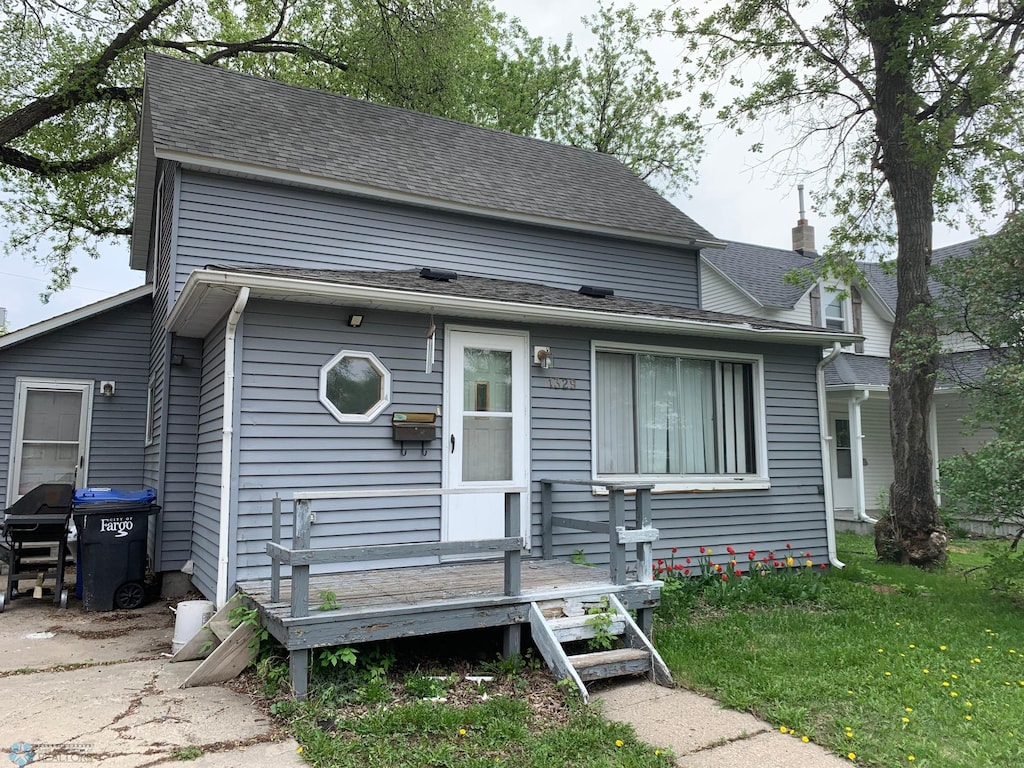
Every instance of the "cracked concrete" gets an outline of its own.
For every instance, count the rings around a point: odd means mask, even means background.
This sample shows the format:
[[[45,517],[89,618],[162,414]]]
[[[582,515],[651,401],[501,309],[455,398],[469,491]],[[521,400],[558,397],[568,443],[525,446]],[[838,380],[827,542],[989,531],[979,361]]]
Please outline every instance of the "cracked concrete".
[[[757,765],[761,768],[839,768],[850,763],[820,747],[781,733],[754,716],[722,708],[713,700],[687,690],[663,688],[645,680],[636,680],[592,690],[592,698],[599,701],[607,718],[632,725],[640,739],[654,746],[672,749],[679,768],[732,768],[739,765]]]
[[[66,762],[115,768],[138,768],[179,764],[184,749],[200,755],[188,763],[199,768],[246,765],[295,767],[307,765],[297,753],[297,742],[278,733],[270,720],[243,695],[221,686],[184,689],[178,687],[199,662],[170,664],[168,658],[173,632],[173,616],[165,603],[150,604],[136,611],[85,613],[73,603],[69,610],[59,610],[49,602],[24,598],[14,601],[0,617],[0,696],[5,714],[0,720],[0,758],[15,742],[27,742],[36,749],[33,765]]]

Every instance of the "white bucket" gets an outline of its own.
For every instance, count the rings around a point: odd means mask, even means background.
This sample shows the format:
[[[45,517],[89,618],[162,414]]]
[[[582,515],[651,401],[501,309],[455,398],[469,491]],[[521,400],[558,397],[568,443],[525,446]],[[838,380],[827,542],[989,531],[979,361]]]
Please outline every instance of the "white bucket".
[[[172,643],[172,652],[176,654],[183,646],[197,634],[202,627],[215,613],[215,606],[213,602],[205,600],[181,601],[176,608],[170,608],[176,615],[175,628]]]

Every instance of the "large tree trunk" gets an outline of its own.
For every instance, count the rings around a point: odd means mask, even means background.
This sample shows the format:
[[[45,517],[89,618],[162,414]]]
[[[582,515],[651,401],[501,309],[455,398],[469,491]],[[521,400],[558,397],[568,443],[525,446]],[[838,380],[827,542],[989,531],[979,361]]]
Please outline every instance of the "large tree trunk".
[[[915,110],[920,102],[905,61],[910,60],[914,27],[906,9],[888,0],[868,0],[860,9],[872,45],[875,69],[875,113],[880,165],[892,196],[898,233],[897,272],[898,298],[890,351],[890,422],[894,475],[890,490],[889,511],[875,526],[875,545],[880,560],[927,565],[945,560],[947,538],[935,501],[929,428],[937,363],[937,341],[927,280],[931,258],[934,211],[933,198],[942,151],[940,144],[923,145],[921,134],[915,134]]]

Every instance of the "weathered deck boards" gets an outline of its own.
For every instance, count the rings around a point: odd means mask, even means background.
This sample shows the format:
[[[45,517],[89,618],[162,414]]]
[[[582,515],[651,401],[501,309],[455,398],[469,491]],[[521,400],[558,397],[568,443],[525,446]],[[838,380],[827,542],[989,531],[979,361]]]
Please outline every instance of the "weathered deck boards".
[[[296,618],[290,617],[290,581],[282,581],[281,602],[271,602],[269,579],[239,582],[238,590],[258,608],[269,632],[290,650],[303,649],[485,627],[506,626],[528,622],[530,602],[597,594],[617,594],[629,608],[641,610],[654,608],[659,602],[660,582],[613,585],[606,570],[554,560],[524,559],[522,563],[522,586],[520,595],[505,596],[503,564],[499,561],[483,561],[310,576],[310,615]],[[324,592],[334,592],[337,610],[321,610]]]

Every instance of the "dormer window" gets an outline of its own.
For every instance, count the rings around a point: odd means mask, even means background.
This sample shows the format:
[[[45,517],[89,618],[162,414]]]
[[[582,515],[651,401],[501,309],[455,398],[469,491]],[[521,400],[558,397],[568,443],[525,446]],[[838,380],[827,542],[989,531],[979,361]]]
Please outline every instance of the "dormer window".
[[[828,298],[824,308],[824,321],[825,327],[831,330],[842,332],[847,330],[845,301],[838,294],[828,294]]]

